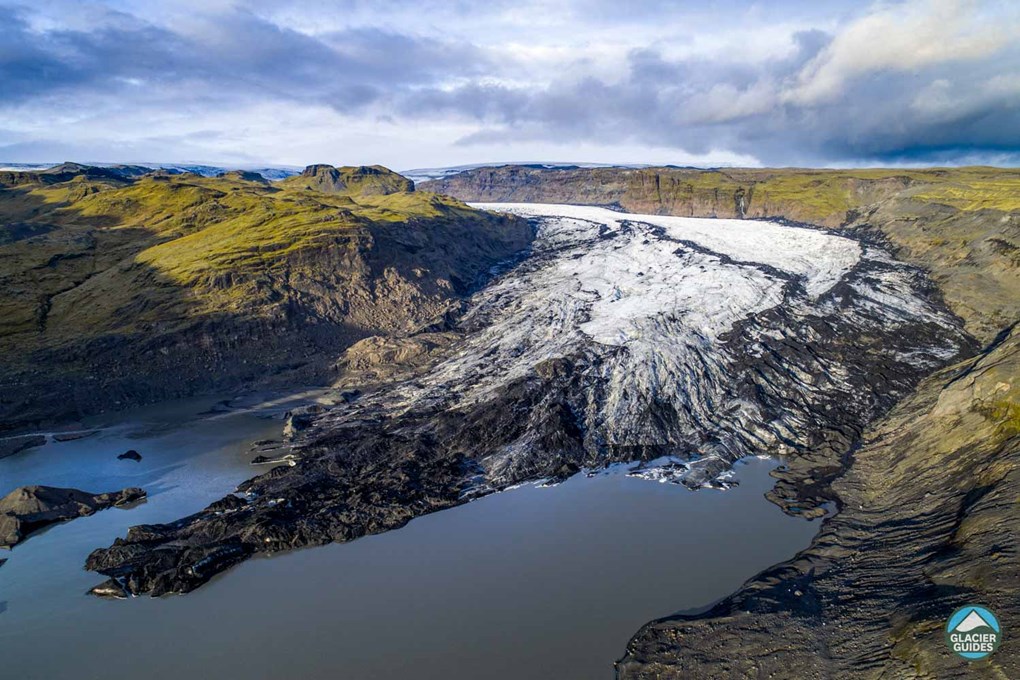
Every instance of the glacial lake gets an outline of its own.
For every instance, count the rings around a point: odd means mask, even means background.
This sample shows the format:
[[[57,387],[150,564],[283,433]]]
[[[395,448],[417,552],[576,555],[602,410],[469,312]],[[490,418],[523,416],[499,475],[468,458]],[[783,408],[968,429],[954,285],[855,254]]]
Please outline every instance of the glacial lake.
[[[154,680],[187,678],[436,679],[609,679],[631,635],[652,619],[707,605],[737,589],[747,578],[806,547],[820,525],[786,516],[764,499],[774,461],[749,459],[736,465],[737,488],[697,491],[627,476],[623,467],[589,478],[580,474],[555,487],[525,486],[415,520],[402,529],[350,542],[249,560],[189,595],[107,602],[84,594],[105,577],[82,569],[87,554],[125,534],[130,525],[171,521],[202,508],[262,469],[249,466],[251,441],[279,436],[282,422],[258,411],[195,417],[213,403],[192,401],[136,411],[90,438],[52,444],[0,460],[0,495],[24,484],[70,486],[97,493],[137,485],[149,490],[148,501],[131,509],[113,509],[50,528],[0,556],[10,559],[0,570],[0,676],[21,679],[143,677]],[[129,448],[142,453],[141,463],[115,458]]]

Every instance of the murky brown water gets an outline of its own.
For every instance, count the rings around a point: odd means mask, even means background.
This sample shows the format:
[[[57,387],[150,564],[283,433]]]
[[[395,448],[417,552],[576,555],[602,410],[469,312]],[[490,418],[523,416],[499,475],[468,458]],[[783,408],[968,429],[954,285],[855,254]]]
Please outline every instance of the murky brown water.
[[[121,535],[133,524],[169,521],[204,507],[250,475],[248,442],[277,435],[281,423],[241,414],[195,421],[189,419],[207,405],[182,404],[134,414],[132,423],[84,440],[56,444],[0,461],[0,495],[21,484],[35,483],[104,491],[135,485],[149,489],[149,502],[130,510],[110,510],[50,529],[16,548],[0,571],[0,677],[53,679],[137,676],[158,680],[189,678],[530,679],[608,678],[629,637],[647,620],[710,603],[736,589],[746,578],[805,547],[819,525],[787,517],[761,497],[771,484],[771,462],[754,459],[737,466],[740,487],[727,491],[698,491],[626,477],[622,472],[570,480],[555,488],[524,487],[413,521],[404,529],[358,541],[247,561],[189,596],[105,602],[83,594],[103,578],[81,570],[87,553]],[[145,456],[141,464],[115,458],[129,447]]]

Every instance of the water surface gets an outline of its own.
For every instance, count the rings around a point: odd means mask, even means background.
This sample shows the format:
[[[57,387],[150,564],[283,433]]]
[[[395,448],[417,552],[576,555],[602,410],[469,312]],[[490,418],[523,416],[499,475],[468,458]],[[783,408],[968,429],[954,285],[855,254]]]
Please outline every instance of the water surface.
[[[199,408],[194,402],[140,412],[131,421],[88,439],[54,444],[0,461],[0,493],[29,482],[104,491],[135,485],[150,490],[149,501],[131,510],[114,509],[51,528],[17,547],[0,570],[0,660],[5,678],[109,678],[111,673],[178,680],[183,677],[413,679],[608,678],[629,637],[648,620],[708,604],[738,588],[748,577],[807,546],[818,525],[787,517],[763,499],[773,462],[754,459],[737,465],[738,487],[727,491],[697,490],[627,477],[621,469],[591,478],[579,475],[552,489],[527,486],[414,520],[403,529],[342,544],[249,560],[189,595],[107,602],[83,594],[103,578],[81,569],[88,552],[123,535],[132,524],[169,521],[202,508],[251,475],[249,442],[279,435],[280,422],[248,413],[193,420]],[[145,456],[140,464],[115,458],[130,447]]]

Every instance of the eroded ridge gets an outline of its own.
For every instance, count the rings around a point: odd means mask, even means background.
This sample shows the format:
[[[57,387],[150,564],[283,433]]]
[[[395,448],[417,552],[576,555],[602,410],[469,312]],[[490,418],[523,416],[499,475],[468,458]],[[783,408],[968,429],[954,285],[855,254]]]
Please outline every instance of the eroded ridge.
[[[698,219],[626,214],[591,207],[521,204],[482,204],[484,208],[515,213],[535,220],[538,232],[531,255],[474,296],[456,326],[457,338],[440,359],[408,380],[393,383],[323,413],[290,444],[297,464],[273,469],[206,510],[171,524],[132,528],[127,537],[91,554],[87,567],[113,577],[106,585],[132,593],[186,592],[248,555],[353,538],[398,527],[411,519],[529,479],[555,478],[621,461],[671,460],[656,477],[697,487],[715,482],[737,458],[755,454],[815,455],[822,450],[835,460],[857,440],[865,424],[886,410],[924,375],[973,347],[921,271],[893,260],[881,249],[826,232],[755,221]],[[799,510],[812,512],[825,498],[807,498]]]

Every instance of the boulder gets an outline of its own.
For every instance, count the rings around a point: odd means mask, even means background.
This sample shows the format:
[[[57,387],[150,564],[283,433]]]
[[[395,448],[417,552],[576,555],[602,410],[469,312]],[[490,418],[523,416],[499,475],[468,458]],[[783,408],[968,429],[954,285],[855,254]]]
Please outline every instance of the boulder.
[[[308,428],[314,421],[316,417],[326,410],[321,404],[312,404],[306,406],[300,407],[287,412],[285,424],[283,431],[283,436],[288,439],[292,438],[298,433]]]
[[[111,578],[90,589],[87,593],[99,597],[111,599],[125,599],[129,596],[124,588],[117,580]]]

